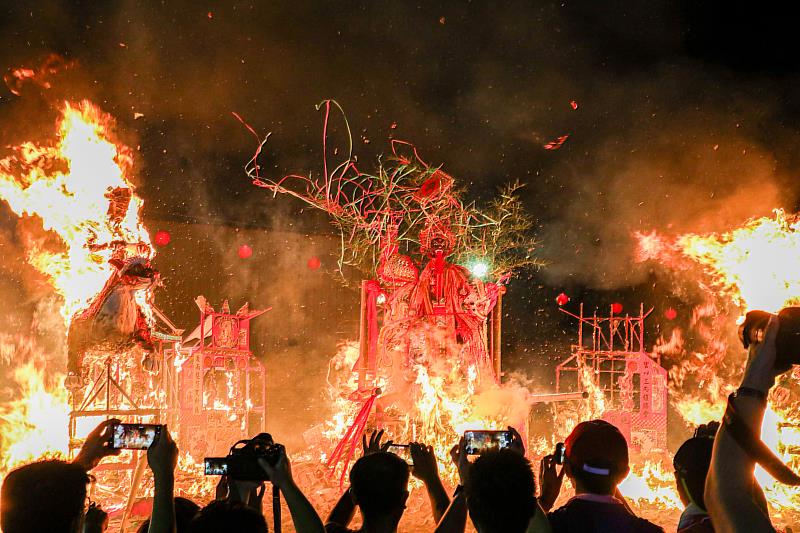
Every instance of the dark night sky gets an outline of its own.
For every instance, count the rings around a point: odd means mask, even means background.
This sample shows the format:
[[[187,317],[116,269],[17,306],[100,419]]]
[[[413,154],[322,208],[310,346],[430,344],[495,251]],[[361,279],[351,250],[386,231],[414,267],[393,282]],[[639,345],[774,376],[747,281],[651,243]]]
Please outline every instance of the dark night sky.
[[[631,265],[631,231],[657,228],[669,232],[721,230],[777,207],[796,208],[800,57],[796,52],[794,20],[781,3],[696,0],[635,2],[590,1],[448,2],[230,2],[58,1],[6,2],[0,9],[0,69],[36,65],[51,52],[77,63],[56,77],[49,91],[30,85],[19,98],[0,85],[0,144],[7,145],[38,135],[54,117],[53,104],[64,98],[90,98],[118,119],[121,136],[138,150],[138,177],[148,219],[164,221],[208,221],[229,226],[328,231],[323,219],[298,218],[297,207],[284,199],[272,200],[251,186],[241,169],[254,150],[254,139],[230,114],[235,110],[260,132],[273,132],[263,163],[272,174],[317,172],[321,167],[321,116],[313,107],[324,98],[335,98],[344,108],[356,135],[356,151],[363,167],[387,150],[390,136],[414,142],[428,162],[441,162],[479,200],[488,198],[498,185],[517,178],[527,183],[524,200],[537,219],[542,256],[551,266],[516,278],[509,299],[511,344],[538,343],[568,339],[551,299],[562,289],[594,306],[619,298],[627,307],[685,305],[646,267]],[[543,150],[542,144],[564,134],[571,135],[560,151]]]

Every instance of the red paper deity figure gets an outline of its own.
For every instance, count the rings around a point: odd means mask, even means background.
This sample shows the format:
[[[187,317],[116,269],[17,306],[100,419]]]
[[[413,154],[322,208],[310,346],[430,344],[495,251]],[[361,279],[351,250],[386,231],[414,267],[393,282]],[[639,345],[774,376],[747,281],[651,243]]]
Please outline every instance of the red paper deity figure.
[[[397,225],[390,225],[381,241],[381,252],[377,272],[378,279],[365,282],[366,349],[356,367],[366,369],[361,385],[362,389],[370,389],[377,383],[382,384],[387,394],[404,393],[408,384],[416,380],[415,366],[422,364],[430,374],[450,373],[454,368],[460,376],[471,372],[478,378],[495,379],[487,338],[487,320],[497,300],[501,286],[471,277],[467,269],[448,260],[456,247],[456,239],[448,224],[432,216],[420,234],[420,254],[427,262],[420,271],[409,256],[400,253],[397,241]],[[380,303],[384,312],[379,316]]]
[[[483,209],[463,200],[452,176],[425,163],[410,143],[392,140],[392,156],[383,159],[374,175],[356,169],[357,158],[351,153],[335,166],[328,161],[328,121],[333,101],[326,101],[319,107],[325,111],[322,172],[319,176],[293,174],[275,180],[261,174],[258,159],[265,141],[261,140],[246,170],[255,185],[276,194],[287,194],[329,214],[341,240],[340,273],[345,265],[361,270],[369,279],[361,283],[361,324],[359,357],[353,369],[357,372],[358,390],[341,391],[341,395],[350,397],[360,409],[329,459],[329,467],[343,461],[345,473],[373,410],[404,422],[408,436],[420,424],[450,424],[437,416],[419,412],[428,404],[417,402],[421,394],[444,397],[451,393],[467,398],[480,382],[490,381],[492,386],[499,380],[500,317],[496,310],[503,285],[515,268],[537,264],[532,252],[536,244],[528,232],[533,226],[517,194],[520,184],[508,185]],[[473,273],[458,264],[479,257],[483,268]],[[485,284],[480,278],[484,275],[496,281]],[[430,400],[439,405],[445,400]]]
[[[68,388],[80,388],[83,384],[83,360],[87,352],[100,350],[110,353],[118,353],[126,350],[135,344],[147,351],[152,350],[150,327],[136,299],[136,292],[149,290],[159,282],[159,273],[151,267],[149,260],[144,256],[125,257],[128,246],[123,243],[116,245],[115,255],[110,262],[116,269],[101,291],[95,298],[89,308],[75,316],[70,325],[68,336],[68,369],[69,373],[66,383]]]

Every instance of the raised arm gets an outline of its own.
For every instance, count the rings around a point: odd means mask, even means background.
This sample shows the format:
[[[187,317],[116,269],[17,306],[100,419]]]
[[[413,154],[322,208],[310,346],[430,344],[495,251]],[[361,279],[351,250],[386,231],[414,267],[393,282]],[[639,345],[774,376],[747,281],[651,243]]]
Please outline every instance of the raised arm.
[[[424,483],[432,509],[435,523],[438,523],[450,505],[450,499],[439,476],[437,460],[432,447],[419,443],[410,443],[410,452],[413,463],[412,470],[412,474]]]
[[[339,526],[346,527],[352,520],[355,514],[356,507],[349,489],[343,493],[330,513],[326,521],[326,524],[334,524]]]
[[[463,436],[457,445],[451,449],[451,458],[456,465],[459,473],[461,484],[457,489],[452,501],[435,529],[435,533],[463,533],[466,528],[466,523],[468,511],[465,494],[464,495],[463,486],[466,482],[468,478],[471,465],[465,451],[465,440]]]
[[[342,495],[330,513],[325,524],[334,524],[338,526],[347,527],[354,517],[356,506],[349,489],[342,494]],[[363,456],[382,451],[387,451],[392,442],[390,441],[383,443],[381,441],[384,434],[384,430],[377,430],[372,432],[368,441],[366,435],[362,435]]]
[[[176,529],[174,501],[174,472],[178,456],[178,450],[168,431],[166,426],[162,426],[161,431],[147,452],[147,459],[154,476],[154,492],[153,509],[148,533],[175,533]]]
[[[552,530],[547,515],[537,500],[534,514],[529,523],[526,533],[551,533]]]
[[[761,533],[775,531],[766,512],[756,502],[753,496],[754,488],[758,490],[754,477],[755,461],[739,445],[731,434],[730,430],[723,422],[715,439],[711,463],[705,489],[704,499],[716,531],[723,532]],[[766,408],[766,396],[773,384],[776,376],[774,367],[776,358],[775,343],[778,327],[777,319],[772,318],[768,326],[762,343],[751,345],[747,365],[741,387],[748,394],[736,394],[735,409],[742,423],[757,436],[761,434],[761,426]]]
[[[88,434],[79,452],[72,463],[80,464],[88,471],[96,467],[103,458],[114,455],[119,455],[121,450],[110,448],[110,437],[109,433],[111,425],[121,422],[117,419],[109,419],[102,422]]]
[[[565,474],[565,470],[562,465],[559,471],[555,456],[553,454],[543,457],[540,464],[539,481],[540,494],[538,498],[539,505],[545,513],[551,510],[559,496]]]
[[[269,477],[274,486],[278,487],[283,494],[290,512],[297,533],[323,533],[325,529],[319,516],[311,504],[293,480],[291,472],[291,466],[284,447],[280,445],[280,453],[277,461],[273,466],[266,459],[260,458],[259,463]]]

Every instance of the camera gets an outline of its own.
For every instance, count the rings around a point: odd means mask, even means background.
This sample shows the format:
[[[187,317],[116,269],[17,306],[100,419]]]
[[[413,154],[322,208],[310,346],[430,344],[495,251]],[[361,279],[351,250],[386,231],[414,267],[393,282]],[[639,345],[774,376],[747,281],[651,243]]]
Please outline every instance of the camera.
[[[248,440],[240,440],[231,447],[229,453],[226,457],[204,457],[204,470],[206,475],[226,475],[235,480],[248,481],[268,481],[269,477],[257,461],[262,458],[272,465],[276,465],[284,445],[274,443],[272,436],[267,433],[261,433]]]
[[[800,364],[800,307],[785,307],[777,315],[764,311],[751,311],[747,313],[745,320],[739,328],[739,338],[745,348],[749,348],[750,344],[762,342],[770,317],[777,316],[778,321],[778,328],[776,340],[776,356],[775,369],[780,373],[787,371],[792,365]]]

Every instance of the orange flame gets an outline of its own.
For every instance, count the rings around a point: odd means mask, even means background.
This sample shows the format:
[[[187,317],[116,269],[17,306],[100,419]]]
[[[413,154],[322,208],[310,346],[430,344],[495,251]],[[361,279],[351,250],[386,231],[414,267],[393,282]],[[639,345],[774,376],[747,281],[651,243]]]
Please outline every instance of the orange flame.
[[[88,306],[114,272],[114,267],[109,264],[116,243],[123,242],[136,246],[137,254],[151,257],[153,252],[149,237],[140,219],[142,200],[134,194],[121,212],[111,214],[113,201],[110,192],[120,189],[135,190],[128,177],[132,162],[130,149],[113,141],[110,131],[112,119],[86,100],[77,104],[65,103],[56,126],[56,141],[41,145],[27,142],[13,148],[13,154],[0,161],[0,196],[17,215],[31,217],[39,222],[43,231],[25,236],[27,262],[44,275],[61,299],[58,309],[66,327],[52,326],[51,334],[64,336],[73,317]],[[26,462],[45,456],[66,457],[69,451],[69,406],[62,373],[59,354],[44,354],[39,352],[34,339],[27,339],[24,353],[12,348],[20,345],[0,337],[0,358],[3,364],[11,366],[16,387],[16,398],[0,406],[0,473]],[[82,420],[77,432],[84,434],[99,420]],[[137,302],[146,304],[147,295],[136,294]]]
[[[663,341],[657,349],[680,358],[671,371],[671,401],[687,422],[694,425],[720,419],[724,411],[727,394],[736,388],[744,360],[744,351],[735,346],[729,348],[728,340],[733,339],[736,325],[748,311],[757,309],[775,312],[786,306],[800,304],[800,218],[775,209],[773,216],[749,220],[740,227],[724,233],[681,235],[672,239],[655,232],[635,235],[638,241],[638,259],[655,260],[673,271],[685,272],[697,280],[708,300],[695,309],[690,326],[705,343],[704,353],[687,353],[684,344],[684,335],[679,331],[668,341]],[[778,386],[771,393],[769,406],[762,427],[762,439],[781,458],[795,468],[800,467],[800,412],[796,410],[797,397],[788,389]],[[799,489],[781,485],[758,468],[755,473],[773,510],[780,511],[797,507],[800,497]],[[725,311],[729,309],[737,316],[725,317]],[[693,376],[700,386],[688,384]],[[738,351],[740,356],[732,357]]]
[[[68,437],[69,409],[66,392],[60,384],[61,375],[49,379],[30,362],[14,370],[14,380],[19,388],[21,397],[0,407],[0,448],[2,459],[0,463],[0,472],[4,473],[17,466],[44,456],[65,457],[68,450]]]
[[[143,201],[134,194],[123,216],[117,221],[112,221],[108,215],[110,204],[109,192],[117,188],[134,189],[126,174],[132,162],[130,149],[110,141],[109,128],[112,119],[86,100],[76,105],[65,102],[62,117],[58,123],[57,142],[49,146],[41,146],[28,142],[17,147],[14,155],[0,161],[0,196],[17,215],[35,216],[41,221],[43,229],[56,234],[64,249],[57,251],[46,249],[41,239],[31,242],[27,252],[27,261],[47,276],[56,291],[64,300],[61,313],[66,325],[76,312],[86,308],[114,271],[108,262],[113,251],[107,244],[117,241],[142,244],[148,256],[153,254],[149,236],[139,218]]]
[[[389,402],[380,416],[388,437],[396,443],[421,442],[433,447],[441,474],[450,481],[457,484],[457,474],[448,453],[466,429],[504,429],[510,424],[517,424],[521,411],[527,414],[526,391],[522,388],[491,386],[478,383],[478,373],[474,367],[467,368],[462,372],[456,364],[449,372],[434,370],[423,364],[414,364],[410,370],[409,389],[399,394],[401,403],[410,398],[412,405],[399,407]],[[330,442],[337,443],[349,427],[361,405],[351,399],[350,393],[357,388],[357,374],[351,371],[359,355],[358,343],[347,342],[340,345],[338,353],[330,362],[328,375],[329,393],[332,404],[332,413],[326,422],[322,433]],[[376,384],[386,391],[391,387],[383,382]],[[326,459],[327,449],[322,451],[322,460]]]

